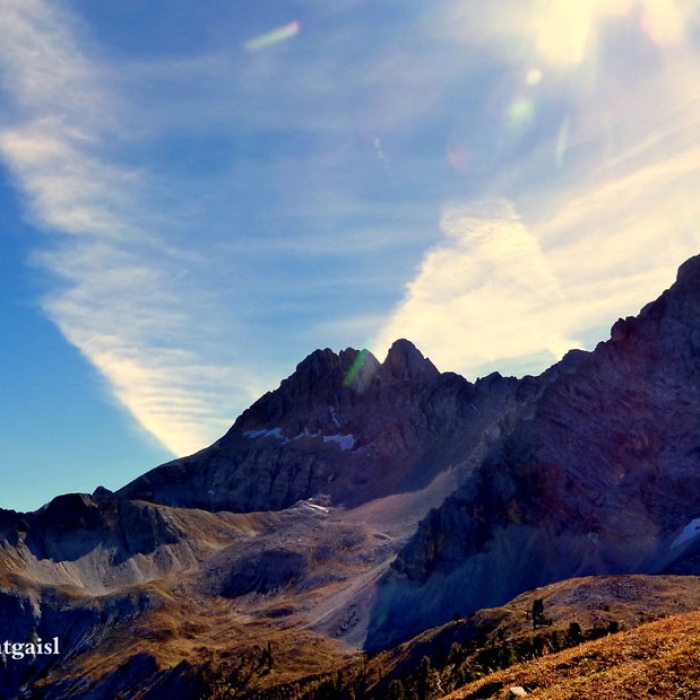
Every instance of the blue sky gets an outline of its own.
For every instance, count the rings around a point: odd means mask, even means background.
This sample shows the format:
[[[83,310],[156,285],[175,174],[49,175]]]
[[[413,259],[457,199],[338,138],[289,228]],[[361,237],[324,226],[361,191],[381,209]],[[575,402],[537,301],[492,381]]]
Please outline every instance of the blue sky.
[[[3,480],[0,507],[34,509],[60,492],[119,486],[160,462],[201,449],[221,435],[243,409],[293,371],[295,364],[317,347],[370,347],[380,359],[395,338],[408,337],[443,370],[454,370],[474,379],[496,369],[509,374],[539,373],[572,347],[593,348],[618,317],[633,314],[672,283],[677,265],[700,250],[700,75],[697,0],[444,0],[418,3],[360,0],[275,2],[143,0],[3,0],[0,12],[0,294],[4,333],[0,353],[0,462]]]

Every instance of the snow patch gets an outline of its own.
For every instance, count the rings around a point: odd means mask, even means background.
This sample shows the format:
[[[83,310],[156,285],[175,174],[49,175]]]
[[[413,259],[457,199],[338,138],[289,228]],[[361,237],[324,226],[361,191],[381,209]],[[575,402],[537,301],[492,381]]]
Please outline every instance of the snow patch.
[[[249,439],[254,439],[264,437],[271,437],[280,440],[284,444],[304,438],[313,438],[322,437],[323,443],[334,442],[343,450],[352,450],[355,444],[355,437],[350,434],[346,435],[340,434],[326,435],[322,435],[320,431],[312,433],[306,427],[303,433],[298,434],[290,439],[283,436],[281,427],[271,429],[259,429],[246,431],[242,434]]]
[[[290,441],[282,435],[282,428],[274,428],[272,429],[262,429],[246,431],[244,432],[244,436],[251,439],[255,439],[261,437],[272,437],[282,441],[286,443]]]
[[[299,501],[292,506],[292,510],[303,511],[312,514],[326,516],[330,514],[330,508],[327,506],[330,505],[330,499],[322,496],[308,499],[304,499]]]
[[[313,433],[310,432],[307,427],[305,427],[303,433],[298,434],[291,439],[294,441],[306,437],[314,438],[320,436],[321,434],[320,430]]]
[[[700,534],[700,518],[696,518],[686,525],[682,532],[676,538],[671,545],[672,549],[680,546],[693,539]]]
[[[307,501],[303,501],[302,507],[313,512],[318,513],[324,515],[328,515],[330,511],[326,507],[319,505]]]
[[[345,435],[338,434],[334,435],[323,436],[323,442],[334,442],[339,445],[340,449],[345,450],[352,450],[355,444],[355,439],[353,435]]]

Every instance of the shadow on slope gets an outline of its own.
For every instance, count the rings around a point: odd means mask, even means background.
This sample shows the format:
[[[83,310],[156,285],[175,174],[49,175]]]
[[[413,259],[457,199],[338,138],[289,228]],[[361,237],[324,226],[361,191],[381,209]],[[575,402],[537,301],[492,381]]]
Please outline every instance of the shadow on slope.
[[[29,516],[28,526],[24,542],[37,559],[49,559],[55,562],[75,561],[99,547],[113,552],[111,563],[116,566],[137,554],[152,554],[160,545],[177,543],[187,535],[171,523],[166,521],[161,511],[156,507],[146,503],[118,500],[105,500],[98,503],[94,498],[86,494],[66,494],[55,498],[44,508]]]

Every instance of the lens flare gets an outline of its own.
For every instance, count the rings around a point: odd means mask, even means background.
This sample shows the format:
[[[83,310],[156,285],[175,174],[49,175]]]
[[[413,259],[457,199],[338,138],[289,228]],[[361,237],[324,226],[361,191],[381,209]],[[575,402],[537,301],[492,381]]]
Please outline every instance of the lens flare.
[[[516,134],[521,134],[531,125],[534,117],[535,109],[533,101],[527,97],[518,97],[511,102],[506,111],[505,120],[505,126],[507,130]]]
[[[570,122],[568,116],[562,123],[559,129],[556,145],[555,154],[556,164],[559,169],[563,166],[568,145]]]
[[[533,86],[538,85],[542,82],[543,78],[543,74],[541,70],[537,68],[532,68],[526,72],[526,84]]]
[[[299,33],[300,29],[300,24],[296,21],[254,38],[245,43],[245,48],[250,51],[256,51],[264,49],[288,39]]]
[[[363,349],[358,354],[352,365],[347,373],[343,383],[344,386],[358,389],[362,389],[363,370],[365,363],[365,361],[369,354],[369,349]]]
[[[500,113],[493,116],[488,115],[478,123],[467,123],[456,128],[450,136],[447,146],[447,159],[454,171],[465,174],[482,175],[493,171],[507,155],[509,144],[509,135],[501,123],[507,118]]]

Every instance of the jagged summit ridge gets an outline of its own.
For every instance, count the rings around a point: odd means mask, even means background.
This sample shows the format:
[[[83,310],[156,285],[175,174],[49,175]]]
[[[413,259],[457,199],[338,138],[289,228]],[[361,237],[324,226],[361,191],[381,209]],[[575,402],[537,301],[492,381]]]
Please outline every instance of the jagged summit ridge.
[[[144,499],[168,505],[239,511],[285,508],[304,498],[328,495],[337,504],[353,505],[394,492],[426,486],[442,469],[476,459],[473,454],[484,450],[483,432],[491,421],[493,403],[499,403],[506,414],[538,393],[517,401],[517,381],[496,375],[477,386],[453,373],[442,374],[409,340],[398,340],[392,345],[383,364],[368,351],[349,348],[337,353],[327,348],[315,351],[299,363],[294,373],[244,411],[225,436],[209,449],[157,468],[117,492],[118,497]]]
[[[398,556],[378,602],[385,614],[383,624],[370,633],[370,644],[379,646],[447,618],[456,605],[469,609],[500,604],[514,593],[573,576],[607,573],[695,572],[700,551],[700,540],[692,526],[700,516],[700,266],[700,256],[681,265],[676,283],[636,316],[616,321],[609,337],[592,352],[570,354],[546,373],[552,376],[526,416],[501,435],[478,468],[444,503],[421,523],[416,534]]]
[[[409,340],[398,340],[391,347],[384,362],[380,363],[370,351],[348,348],[337,353],[329,349],[316,350],[298,364],[294,373],[282,382],[277,390],[267,393],[257,401],[236,420],[229,434],[240,434],[240,432],[279,428],[281,434],[288,438],[304,433],[319,432],[332,435],[346,423],[352,423],[351,429],[357,430],[358,426],[355,414],[361,405],[371,410],[372,404],[385,399],[388,388],[399,382],[411,382],[417,385],[424,386],[436,380],[441,375],[433,364]]]
[[[685,285],[694,287],[697,290],[700,285],[700,255],[696,255],[683,262],[679,267],[677,274],[675,287],[678,288]]]
[[[385,375],[398,380],[419,381],[428,381],[438,376],[439,372],[430,360],[424,357],[411,341],[400,339],[393,343],[382,366],[382,370]]]

